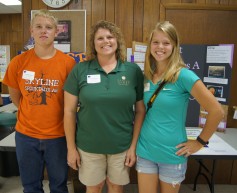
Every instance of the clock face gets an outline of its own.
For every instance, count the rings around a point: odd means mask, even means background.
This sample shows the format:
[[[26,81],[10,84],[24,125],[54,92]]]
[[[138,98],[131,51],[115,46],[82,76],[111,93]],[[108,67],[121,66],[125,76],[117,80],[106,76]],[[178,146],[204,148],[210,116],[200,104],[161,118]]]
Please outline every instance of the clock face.
[[[70,0],[41,0],[48,6],[54,8],[59,8],[64,6],[70,2]]]

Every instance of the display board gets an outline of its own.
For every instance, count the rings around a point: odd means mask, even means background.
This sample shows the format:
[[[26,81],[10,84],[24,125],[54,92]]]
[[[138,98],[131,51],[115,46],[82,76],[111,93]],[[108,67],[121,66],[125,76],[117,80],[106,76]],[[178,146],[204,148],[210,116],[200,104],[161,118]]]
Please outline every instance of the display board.
[[[231,74],[233,62],[234,44],[228,44],[226,45],[181,45],[181,53],[184,61],[186,65],[189,69],[194,71],[200,78],[206,86],[219,102],[222,106],[225,112],[225,116],[221,122],[218,126],[218,131],[224,131],[226,127],[227,116],[229,99]],[[186,126],[191,127],[199,126],[203,127],[205,123],[206,119],[207,113],[198,103],[193,97],[190,97],[190,101],[188,110],[187,115]]]

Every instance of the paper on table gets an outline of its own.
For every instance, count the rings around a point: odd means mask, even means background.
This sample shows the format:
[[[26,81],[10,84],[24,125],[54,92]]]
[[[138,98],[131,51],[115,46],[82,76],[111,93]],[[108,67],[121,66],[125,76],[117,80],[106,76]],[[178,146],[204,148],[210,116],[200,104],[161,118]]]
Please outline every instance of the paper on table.
[[[222,139],[214,133],[212,137],[210,138],[209,143],[207,148],[203,148],[194,154],[195,155],[237,155],[237,150],[236,150]]]
[[[224,140],[214,133],[210,139],[209,142],[208,147],[205,147],[201,149],[197,152],[192,155],[237,155],[237,150],[235,149],[230,145],[224,141]],[[202,128],[186,128],[188,139],[193,139],[195,140],[202,130]]]
[[[10,104],[2,106],[1,108],[0,106],[0,113],[3,112],[11,112],[12,113],[17,111],[18,110],[16,106],[12,103],[10,103]]]

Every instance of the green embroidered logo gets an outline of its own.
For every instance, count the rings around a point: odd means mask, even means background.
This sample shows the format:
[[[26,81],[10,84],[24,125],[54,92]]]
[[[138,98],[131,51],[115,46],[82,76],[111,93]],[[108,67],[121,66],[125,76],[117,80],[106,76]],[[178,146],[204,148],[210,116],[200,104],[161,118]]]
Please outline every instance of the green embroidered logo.
[[[130,83],[130,81],[125,79],[127,78],[124,76],[122,76],[120,80],[119,78],[117,81],[119,85],[124,86],[128,86]]]

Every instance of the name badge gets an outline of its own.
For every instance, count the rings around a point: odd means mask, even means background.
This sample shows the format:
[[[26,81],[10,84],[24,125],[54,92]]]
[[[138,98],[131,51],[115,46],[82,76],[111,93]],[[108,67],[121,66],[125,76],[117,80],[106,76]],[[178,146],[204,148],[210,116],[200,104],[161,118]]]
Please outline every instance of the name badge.
[[[101,78],[100,74],[96,75],[87,75],[87,82],[88,84],[99,83],[101,82]]]
[[[24,70],[22,75],[22,79],[29,80],[34,80],[35,74],[35,72],[26,70]]]
[[[144,92],[146,92],[150,90],[150,83],[148,82],[149,83],[144,83]]]

